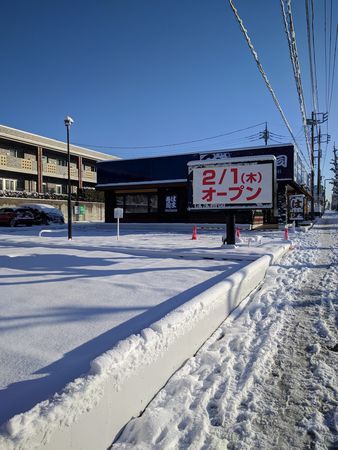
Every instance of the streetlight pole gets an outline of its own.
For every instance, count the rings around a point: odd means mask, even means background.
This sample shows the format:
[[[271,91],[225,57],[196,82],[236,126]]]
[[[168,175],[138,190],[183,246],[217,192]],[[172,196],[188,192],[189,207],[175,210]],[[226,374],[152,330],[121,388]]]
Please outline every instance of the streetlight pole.
[[[65,125],[67,130],[67,147],[68,169],[68,240],[72,240],[72,217],[71,196],[71,187],[70,166],[70,126],[74,123],[73,119],[69,116],[66,116],[64,120]]]

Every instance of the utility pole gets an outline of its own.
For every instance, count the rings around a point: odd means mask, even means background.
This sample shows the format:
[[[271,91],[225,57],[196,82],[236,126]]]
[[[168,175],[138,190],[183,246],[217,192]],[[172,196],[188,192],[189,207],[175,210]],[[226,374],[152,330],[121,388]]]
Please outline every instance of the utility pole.
[[[321,150],[321,129],[319,126],[318,141],[318,156],[317,160],[318,164],[317,171],[317,191],[318,201],[319,203],[320,189],[320,168]]]
[[[314,127],[315,123],[314,116],[314,112],[312,112],[311,118],[308,122],[311,126],[311,162],[310,160],[311,168],[311,220],[314,220],[315,215],[314,212]]]
[[[321,144],[324,143],[328,143],[330,140],[330,135],[326,134],[321,134],[321,128],[319,127],[318,139],[315,140],[318,142],[318,150],[317,161],[318,165],[317,170],[317,202],[319,210],[319,215],[320,213],[320,203],[322,190],[321,181],[321,170],[320,163],[322,155]]]
[[[311,220],[314,220],[315,216],[314,205],[314,179],[315,175],[314,170],[314,146],[315,142],[314,131],[314,126],[320,123],[327,121],[328,115],[327,113],[316,113],[312,111],[311,119],[307,119],[307,125],[311,125],[311,162],[310,160],[311,166]],[[320,155],[320,149],[318,153]],[[317,184],[320,185],[320,182]],[[319,202],[319,196],[318,199]],[[319,175],[320,177],[320,172]]]
[[[265,122],[265,129],[264,131],[259,133],[259,139],[264,139],[265,145],[269,144],[268,143],[268,139],[269,141],[270,136],[267,126],[267,122]]]
[[[334,150],[333,148],[334,155],[334,159],[331,161],[333,165],[333,168],[329,169],[334,172],[333,185],[332,194],[331,205],[331,209],[334,210],[338,210],[338,154],[338,150],[334,144]]]

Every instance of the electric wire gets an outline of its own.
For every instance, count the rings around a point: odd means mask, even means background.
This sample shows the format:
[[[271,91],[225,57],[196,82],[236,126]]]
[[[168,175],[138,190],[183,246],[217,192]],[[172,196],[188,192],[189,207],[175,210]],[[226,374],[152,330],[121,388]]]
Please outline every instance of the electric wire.
[[[305,138],[310,162],[312,162],[312,158],[309,139],[307,123],[306,110],[304,97],[301,78],[301,73],[296,42],[296,38],[295,29],[293,21],[291,5],[291,0],[288,0],[287,7],[287,13],[285,9],[284,0],[280,0],[284,25],[287,38],[290,56],[291,61],[295,80],[298,97],[299,104],[302,120]]]
[[[312,41],[312,48],[313,56],[314,72],[315,92],[316,106],[318,111],[319,106],[318,99],[318,93],[317,72],[316,55],[315,38],[314,25],[315,19],[314,0],[311,0],[311,15],[312,19],[311,21]],[[317,128],[317,132],[318,134],[318,130]]]
[[[229,132],[220,134],[213,136],[187,141],[177,143],[163,144],[159,145],[141,146],[119,146],[105,145],[83,144],[77,143],[74,145],[79,145],[79,146],[99,148],[127,150],[136,149],[146,149],[161,148],[177,146],[206,141],[230,135],[260,126],[266,122],[263,122],[258,124],[247,127]]]
[[[332,75],[330,93],[328,108],[328,114],[330,113],[331,109],[333,92],[334,92],[334,79],[335,75],[336,55],[337,43],[338,31],[338,27],[337,25],[336,33],[334,50],[334,54],[332,71]],[[325,168],[326,161],[328,153],[328,142],[329,144],[328,138],[325,142],[326,146],[325,145],[324,156],[322,159],[322,172],[324,172]],[[328,116],[328,121],[327,119],[326,126],[326,132],[327,136],[329,136],[328,131],[329,133],[329,115]]]
[[[334,88],[334,77],[335,73],[336,57],[337,45],[338,31],[338,27],[337,25],[336,32],[334,50],[333,62],[332,69],[332,76],[330,90],[330,94],[328,108],[328,112],[330,112],[332,103],[332,99]]]
[[[313,111],[317,113],[317,101],[315,84],[314,73],[314,66],[312,54],[311,28],[310,27],[310,18],[308,0],[305,0],[306,12],[307,35],[308,45],[309,60],[310,72],[311,85],[312,91],[312,95]]]
[[[331,77],[331,63],[332,37],[332,0],[331,0],[330,5],[330,18],[329,41],[329,56],[328,75],[328,89],[330,89],[330,87],[331,81],[330,83]],[[330,92],[328,92],[328,101],[330,97]]]
[[[313,115],[312,117],[316,118],[318,111],[318,94],[317,71],[316,59],[315,44],[315,37],[314,26],[315,18],[314,5],[313,0],[311,0],[311,26],[310,23],[309,0],[305,0],[306,12],[307,33],[308,41],[308,47],[310,67],[311,85],[312,98],[313,108]],[[317,121],[315,121],[316,134],[319,135],[318,125]],[[314,157],[312,148],[311,153]],[[314,168],[315,161],[313,161],[313,166]]]
[[[303,157],[306,164],[309,165],[307,160],[303,153],[299,148],[297,142],[290,126],[282,108],[279,102],[270,82],[268,79],[266,74],[260,61],[257,53],[254,47],[242,20],[239,15],[237,10],[233,2],[233,0],[229,0],[229,3],[234,14],[240,26],[240,28],[245,38],[251,52],[254,58],[258,68],[272,97],[275,104],[282,117],[283,120],[288,130],[297,149],[299,149]]]
[[[270,140],[276,143],[280,143],[279,144],[283,143],[283,142],[273,138],[270,138]]]
[[[328,110],[328,67],[327,54],[327,0],[324,0],[324,51],[325,71],[325,91],[326,107],[327,112]]]
[[[333,65],[332,70],[332,77],[331,82],[330,95],[328,107],[328,113],[330,113],[332,103],[332,99],[334,88],[335,67],[336,63],[336,53],[337,47],[338,29],[338,25],[336,28],[335,44],[334,49]],[[324,153],[324,157],[322,161],[322,171],[324,171],[327,156],[328,152],[328,141],[326,141],[326,145]],[[326,130],[328,136],[328,120],[326,124]]]

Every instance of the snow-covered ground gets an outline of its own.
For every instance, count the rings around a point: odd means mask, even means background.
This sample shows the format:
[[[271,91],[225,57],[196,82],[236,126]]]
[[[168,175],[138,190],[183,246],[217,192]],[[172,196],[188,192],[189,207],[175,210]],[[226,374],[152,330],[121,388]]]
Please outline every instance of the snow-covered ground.
[[[164,232],[158,229],[137,231],[137,227],[121,228],[121,239],[116,241],[115,226],[102,224],[78,225],[74,226],[74,240],[68,242],[66,226],[39,233],[41,228],[0,228],[0,278],[1,288],[0,305],[1,309],[0,328],[0,424],[14,415],[25,411],[64,388],[66,384],[89,370],[91,361],[114,346],[118,341],[145,328],[171,311],[217,283],[267,251],[264,246],[243,246],[235,251],[221,247],[221,233],[217,232],[199,235],[197,241],[191,240],[191,232]],[[276,236],[272,233],[262,240],[268,244]],[[278,232],[276,238],[281,238],[283,232]]]
[[[133,419],[125,428],[119,439],[112,448],[117,450],[178,449],[338,449],[338,362],[337,358],[338,292],[338,271],[337,266],[338,246],[338,214],[327,213],[309,233],[300,233],[293,237],[295,249],[269,269],[264,285],[260,291],[253,295],[233,313],[196,354],[170,380],[149,405],[141,417]]]
[[[118,382],[129,364],[142,366],[142,355],[150,358],[149,348],[164,352],[167,344],[158,340],[164,338],[160,323],[145,330],[110,351],[117,341],[143,329],[176,308],[178,315],[162,325],[176,328],[176,318],[189,317],[191,321],[199,308],[202,312],[210,302],[193,301],[226,277],[237,272],[262,255],[274,255],[274,245],[280,246],[283,232],[243,232],[243,243],[235,249],[221,247],[221,232],[204,231],[196,241],[191,240],[191,233],[178,228],[170,231],[155,227],[147,229],[129,226],[122,229],[121,239],[117,242],[114,226],[88,224],[74,226],[74,240],[68,243],[66,228],[54,229],[39,236],[39,227],[0,230],[0,276],[1,280],[0,359],[0,411],[4,420],[61,390],[66,383],[87,372],[93,359],[107,351],[92,363],[89,375],[72,382],[63,394],[37,406],[29,414],[17,416],[3,431],[12,437],[0,439],[5,448],[16,448],[15,442],[21,442],[26,450],[33,448],[35,432],[49,437],[55,422],[63,421],[66,413],[68,428],[77,422],[81,410],[91,409],[102,393],[101,386],[105,376],[119,361],[123,363],[114,383]],[[329,215],[309,232],[292,235],[295,248],[287,257],[270,268],[263,287],[244,302],[223,324],[196,355],[175,374],[146,409],[142,416],[129,422],[113,448],[170,449],[324,448],[333,445],[338,424],[336,367],[337,283],[337,216]],[[189,321],[179,330],[189,329]],[[123,356],[128,352],[128,362]]]

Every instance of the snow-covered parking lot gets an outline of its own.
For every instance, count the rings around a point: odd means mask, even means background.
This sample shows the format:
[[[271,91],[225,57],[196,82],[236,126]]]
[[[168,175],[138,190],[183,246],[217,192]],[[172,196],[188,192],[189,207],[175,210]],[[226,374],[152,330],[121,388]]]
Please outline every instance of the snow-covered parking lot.
[[[111,236],[106,239],[91,235],[78,236],[70,243],[64,238],[48,235],[38,238],[30,236],[22,237],[17,233],[9,236],[2,233],[0,264],[1,268],[1,325],[0,356],[1,364],[0,387],[1,423],[15,414],[26,410],[63,387],[68,382],[88,370],[90,361],[113,346],[117,341],[139,331],[197,293],[216,282],[219,276],[226,272],[235,271],[243,262],[190,259],[149,255],[146,250],[132,254],[136,243],[128,239],[129,249],[124,249],[122,240],[120,252]]]
[[[230,252],[225,261],[226,252],[220,248],[221,241],[220,232],[200,235],[197,241],[192,241],[190,231],[181,233],[144,230],[137,231],[137,227],[129,227],[117,242],[114,226],[74,225],[74,240],[68,242],[66,227],[39,234],[41,227],[30,228],[0,229],[0,275],[1,279],[0,360],[0,423],[19,413],[25,411],[62,388],[70,381],[89,370],[90,361],[111,348],[120,340],[145,328],[178,306],[197,295],[248,263],[248,259],[256,258],[254,246],[251,252],[244,248],[242,258]]]
[[[115,226],[102,224],[74,225],[74,239],[69,243],[66,228],[54,229],[39,236],[39,227],[0,230],[0,269],[1,287],[0,354],[1,370],[0,410],[2,423],[15,414],[34,408],[27,414],[19,415],[4,428],[4,448],[37,449],[42,442],[47,443],[57,423],[83,435],[83,425],[77,424],[79,415],[91,410],[101,397],[105,374],[114,372],[113,387],[118,391],[123,377],[127,379],[134,367],[151,366],[154,355],[161,366],[172,335],[184,347],[183,333],[189,334],[193,321],[206,319],[219,292],[229,288],[221,282],[226,278],[235,298],[239,295],[237,273],[256,275],[256,269],[245,272],[249,266],[265,258],[269,261],[286,250],[282,230],[242,233],[242,241],[236,249],[221,247],[221,231],[203,231],[195,242],[191,237],[191,229],[129,226],[123,229],[121,239],[116,241]],[[266,406],[253,389],[256,381],[267,377],[286,334],[284,324],[292,329],[295,314],[289,314],[296,287],[306,285],[317,260],[323,237],[314,229],[308,233],[292,234],[296,249],[281,263],[270,267],[264,289],[242,303],[248,305],[245,314],[240,315],[242,308],[221,327],[197,354],[173,377],[140,418],[130,423],[115,446],[123,448],[190,448],[218,448],[229,441],[230,449],[247,442],[245,449],[257,444],[257,420]],[[325,284],[332,311],[336,285],[336,267],[333,263],[336,241],[329,228],[330,246],[328,272]],[[62,395],[36,405],[64,388],[66,384],[89,371],[89,376],[80,378],[69,386]],[[325,332],[325,316],[317,320],[317,329]],[[334,339],[331,331],[326,331],[326,340],[330,346]],[[132,335],[136,335],[112,351],[117,342]],[[103,442],[110,444],[116,435],[109,434]],[[221,305],[219,324],[227,316]],[[311,340],[314,355],[318,354],[318,344]],[[315,270],[312,283],[316,284],[320,271]],[[335,424],[330,397],[331,427]],[[114,414],[120,415],[120,403],[114,408]],[[306,328],[306,318],[301,315],[299,321]],[[300,311],[305,310],[309,302],[306,298]],[[313,427],[321,426],[320,420],[315,419]],[[80,448],[93,448],[95,441]],[[173,318],[161,322],[168,313]],[[88,418],[96,429],[92,414]],[[265,421],[258,424],[261,430],[266,425]],[[217,295],[203,295],[210,291]],[[321,378],[328,382],[326,375]]]

